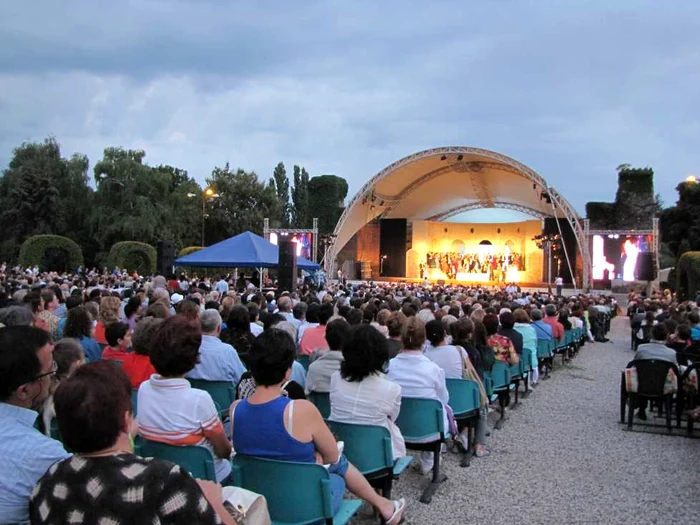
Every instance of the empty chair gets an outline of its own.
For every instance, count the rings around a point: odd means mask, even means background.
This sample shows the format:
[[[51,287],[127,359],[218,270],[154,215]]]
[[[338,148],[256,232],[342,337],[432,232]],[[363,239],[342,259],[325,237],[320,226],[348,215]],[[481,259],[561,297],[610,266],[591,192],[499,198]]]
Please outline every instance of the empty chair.
[[[235,389],[231,382],[225,381],[211,381],[199,379],[191,379],[187,378],[192,387],[209,393],[218,409],[221,419],[224,420],[228,418],[228,412],[231,405],[235,399]]]
[[[330,403],[330,394],[325,392],[310,392],[306,398],[313,403],[318,409],[324,419],[328,419],[330,415],[331,410]]]

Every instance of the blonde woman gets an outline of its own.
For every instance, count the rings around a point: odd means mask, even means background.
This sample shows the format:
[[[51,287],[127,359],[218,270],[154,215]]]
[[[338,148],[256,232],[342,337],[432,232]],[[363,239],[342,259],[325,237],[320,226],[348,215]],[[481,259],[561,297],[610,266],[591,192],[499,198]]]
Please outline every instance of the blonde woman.
[[[98,344],[105,346],[108,344],[105,336],[105,330],[106,326],[119,321],[121,301],[118,297],[112,296],[107,296],[102,298],[100,302],[97,323],[95,327],[94,337]]]

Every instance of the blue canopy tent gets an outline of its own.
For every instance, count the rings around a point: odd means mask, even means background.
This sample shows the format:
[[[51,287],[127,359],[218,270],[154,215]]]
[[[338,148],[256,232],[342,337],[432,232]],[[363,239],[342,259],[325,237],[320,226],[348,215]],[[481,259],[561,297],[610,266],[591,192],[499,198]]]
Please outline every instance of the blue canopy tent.
[[[278,266],[278,247],[265,239],[249,231],[240,234],[198,251],[175,260],[174,265],[179,266],[208,267],[247,268],[273,268]],[[297,257],[297,268],[308,271],[313,271],[319,269],[320,265],[301,257]]]

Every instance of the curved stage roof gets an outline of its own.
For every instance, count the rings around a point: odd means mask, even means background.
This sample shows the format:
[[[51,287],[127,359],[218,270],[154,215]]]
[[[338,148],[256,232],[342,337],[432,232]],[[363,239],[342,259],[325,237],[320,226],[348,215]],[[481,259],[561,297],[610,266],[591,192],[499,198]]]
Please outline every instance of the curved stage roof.
[[[580,244],[584,238],[578,215],[572,206],[538,174],[526,166],[508,157],[492,151],[467,147],[445,147],[423,151],[401,159],[378,173],[359,191],[348,205],[335,228],[336,239],[330,255],[325,261],[328,270],[334,262],[336,253],[367,223],[377,218],[405,218],[411,220],[430,220],[445,221],[462,212],[482,208],[502,208],[520,211],[537,218],[552,217],[565,218],[571,222]]]

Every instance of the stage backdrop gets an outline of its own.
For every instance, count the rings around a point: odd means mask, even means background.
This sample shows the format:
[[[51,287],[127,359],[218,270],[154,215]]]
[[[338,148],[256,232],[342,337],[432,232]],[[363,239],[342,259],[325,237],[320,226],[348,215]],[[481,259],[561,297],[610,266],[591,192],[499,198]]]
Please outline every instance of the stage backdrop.
[[[484,251],[485,241],[489,242],[492,253],[500,255],[507,252],[521,256],[524,261],[525,271],[513,272],[508,273],[508,280],[531,283],[539,283],[542,279],[543,253],[531,239],[542,232],[542,221],[535,220],[513,223],[502,223],[490,224],[480,223],[474,224],[454,223],[414,220],[411,227],[412,247],[406,254],[406,278],[420,278],[420,264],[426,265],[428,252],[444,253],[477,254]],[[438,269],[428,269],[429,277],[437,278]]]

